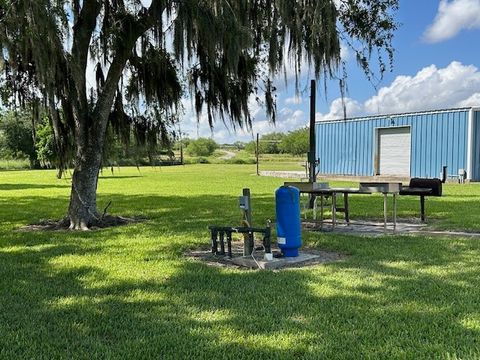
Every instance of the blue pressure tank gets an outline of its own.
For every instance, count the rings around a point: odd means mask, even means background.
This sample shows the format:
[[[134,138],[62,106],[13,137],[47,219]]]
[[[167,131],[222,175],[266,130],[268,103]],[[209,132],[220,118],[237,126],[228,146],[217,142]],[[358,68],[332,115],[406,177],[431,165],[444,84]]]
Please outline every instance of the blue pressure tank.
[[[301,233],[300,210],[300,192],[297,188],[289,186],[282,186],[275,191],[276,209],[276,221],[277,243],[282,252],[285,257],[294,257],[298,256],[298,250],[301,246]]]

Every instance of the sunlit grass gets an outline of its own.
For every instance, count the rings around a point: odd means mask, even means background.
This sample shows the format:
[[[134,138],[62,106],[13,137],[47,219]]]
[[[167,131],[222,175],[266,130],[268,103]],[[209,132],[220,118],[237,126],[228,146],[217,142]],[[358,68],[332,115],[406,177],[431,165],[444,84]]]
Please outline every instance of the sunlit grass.
[[[284,180],[254,176],[255,165],[191,165],[175,167],[115,169],[115,174],[105,171],[99,182],[99,208],[111,202],[110,212],[129,216],[143,215],[149,220],[139,224],[85,233],[57,232],[19,232],[16,228],[41,219],[59,218],[67,211],[70,180],[56,180],[54,171],[0,171],[0,359],[102,358],[208,359],[339,358],[442,358],[475,359],[480,357],[480,286],[480,244],[478,239],[413,236],[356,237],[304,232],[303,240],[312,247],[338,251],[350,255],[341,262],[276,272],[246,271],[211,267],[183,256],[186,249],[209,245],[207,226],[211,224],[239,224],[238,196],[245,186],[251,189],[255,225],[262,226],[268,218],[274,219],[274,191]],[[427,207],[428,222],[447,229],[480,230],[480,213],[476,211],[480,198],[480,185],[446,185],[445,197],[428,199]],[[381,218],[383,204],[381,196],[351,197],[351,218]],[[418,216],[418,198],[401,197],[399,201],[399,217]]]

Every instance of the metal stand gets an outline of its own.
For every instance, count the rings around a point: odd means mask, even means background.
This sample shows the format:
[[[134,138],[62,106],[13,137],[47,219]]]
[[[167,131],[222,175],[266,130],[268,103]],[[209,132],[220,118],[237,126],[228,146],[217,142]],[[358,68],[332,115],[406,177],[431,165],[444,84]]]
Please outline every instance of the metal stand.
[[[324,208],[324,195],[321,195],[320,198],[320,229],[323,230],[324,212],[323,214]]]
[[[209,226],[209,230],[211,231],[211,250],[213,254],[220,255],[226,255],[225,248],[225,236],[226,234],[227,250],[227,254],[229,258],[232,258],[232,232],[241,233],[246,235],[248,239],[248,243],[247,246],[251,254],[253,252],[254,244],[254,233],[258,233],[263,234],[262,242],[266,253],[271,253],[271,224],[268,222],[266,228],[238,227]]]
[[[336,192],[332,193],[332,230],[334,230],[336,225]]]
[[[384,199],[384,232],[387,232],[388,210],[387,206],[388,202],[388,193],[383,193]],[[392,193],[393,197],[393,232],[397,231],[396,230],[397,207],[396,200],[397,193]]]
[[[421,221],[424,222],[425,222],[425,197],[426,196],[422,195],[420,197],[420,203],[421,217]]]
[[[387,193],[383,193],[384,197],[384,230],[386,233],[387,229]]]
[[[253,226],[252,221],[252,214],[251,203],[250,188],[244,188],[242,192],[243,195],[239,197],[239,205],[242,210],[243,214],[243,220],[242,226],[251,227]],[[251,237],[250,234],[244,234],[244,255],[250,255],[253,251],[253,240],[250,238],[254,235],[252,233]]]
[[[397,211],[396,198],[397,194],[395,193],[393,193],[393,230],[395,233],[396,229],[396,225]]]

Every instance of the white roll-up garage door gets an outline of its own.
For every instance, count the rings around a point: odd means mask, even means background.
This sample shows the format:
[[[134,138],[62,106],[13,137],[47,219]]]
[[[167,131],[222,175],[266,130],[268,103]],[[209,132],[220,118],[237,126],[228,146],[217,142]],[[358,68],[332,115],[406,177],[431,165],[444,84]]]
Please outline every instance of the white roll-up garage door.
[[[378,129],[379,175],[385,175],[410,176],[411,137],[409,127],[396,127],[394,128]]]

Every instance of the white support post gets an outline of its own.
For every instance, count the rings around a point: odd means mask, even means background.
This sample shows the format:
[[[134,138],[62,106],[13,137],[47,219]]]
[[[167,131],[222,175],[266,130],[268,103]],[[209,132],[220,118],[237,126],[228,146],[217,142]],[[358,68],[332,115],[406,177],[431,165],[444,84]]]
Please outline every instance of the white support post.
[[[474,149],[473,138],[474,133],[473,129],[474,117],[474,110],[472,107],[469,111],[468,119],[467,142],[467,157],[466,164],[467,180],[472,180],[473,162],[473,153]]]

